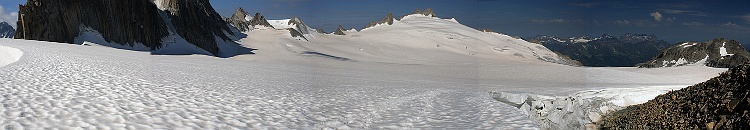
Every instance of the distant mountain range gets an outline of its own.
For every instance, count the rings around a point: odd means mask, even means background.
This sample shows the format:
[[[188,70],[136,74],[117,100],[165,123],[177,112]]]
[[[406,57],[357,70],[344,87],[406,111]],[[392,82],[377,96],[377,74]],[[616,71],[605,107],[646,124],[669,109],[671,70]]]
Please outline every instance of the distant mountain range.
[[[663,50],[649,61],[636,65],[639,67],[651,68],[662,67],[668,67],[690,65],[696,64],[699,65],[703,65],[711,67],[726,68],[735,67],[747,62],[750,62],[750,54],[738,41],[721,38],[717,38],[706,42],[681,42]]]
[[[634,65],[648,60],[655,55],[662,49],[670,45],[666,42],[653,35],[639,34],[625,34],[619,37],[615,37],[607,34],[597,37],[584,36],[576,37],[570,37],[566,38],[546,35],[541,35],[527,39],[531,42],[541,44],[553,51],[570,57],[571,59],[579,61],[585,66],[593,66],[597,67],[608,66],[617,66],[621,67],[626,66],[634,66]]]
[[[0,22],[0,38],[13,38],[16,30],[9,24],[6,22]]]

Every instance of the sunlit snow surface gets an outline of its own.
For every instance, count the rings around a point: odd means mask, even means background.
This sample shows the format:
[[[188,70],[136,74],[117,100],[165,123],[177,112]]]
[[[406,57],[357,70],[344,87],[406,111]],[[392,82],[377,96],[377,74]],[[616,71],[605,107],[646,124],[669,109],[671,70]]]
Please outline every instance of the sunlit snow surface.
[[[666,91],[706,80],[725,70],[698,66],[686,66],[650,69],[629,67],[623,68],[572,67],[542,61],[557,56],[544,47],[505,35],[478,31],[450,20],[416,15],[410,15],[391,25],[380,25],[360,31],[349,31],[344,36],[320,34],[308,41],[292,38],[288,30],[261,29],[248,32],[248,37],[237,41],[244,46],[256,49],[254,54],[223,58],[200,55],[152,55],[148,52],[124,50],[107,47],[6,39],[0,39],[0,128],[9,129],[75,128],[94,129],[120,128],[131,129],[538,129],[541,123],[542,128],[570,128],[563,123],[576,121],[564,121],[555,107],[534,111],[522,110],[508,103],[496,100],[497,92],[520,93],[542,96],[535,105],[576,106],[562,110],[579,111],[580,124],[596,118],[595,110],[603,111],[600,106],[592,107],[585,102],[556,103],[546,102],[574,97],[580,100],[606,98],[608,103],[618,106],[641,102]],[[287,20],[269,20],[274,27],[288,27]],[[547,115],[528,117],[533,112]]]
[[[2,39],[0,45],[23,50],[20,60],[0,68],[0,125],[4,128],[92,128],[165,129],[265,129],[315,129],[332,128],[377,129],[392,128],[397,129],[420,128],[471,129],[534,129],[539,128],[528,117],[515,107],[496,101],[489,92],[496,91],[508,91],[529,92],[552,95],[564,95],[595,88],[645,86],[665,84],[691,84],[714,76],[723,69],[677,67],[660,69],[614,68],[581,68],[553,65],[521,65],[512,63],[496,65],[404,65],[385,63],[340,61],[314,57],[296,64],[281,62],[224,59],[198,55],[178,56],[151,55],[147,52],[128,51],[98,46],[88,46],[30,41]]]

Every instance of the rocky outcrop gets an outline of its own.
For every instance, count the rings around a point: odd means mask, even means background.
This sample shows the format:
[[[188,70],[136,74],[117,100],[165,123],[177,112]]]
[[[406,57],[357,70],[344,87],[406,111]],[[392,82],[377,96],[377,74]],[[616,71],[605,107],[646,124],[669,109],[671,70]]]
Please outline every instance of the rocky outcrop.
[[[251,30],[251,26],[249,20],[250,20],[249,15],[244,9],[240,7],[240,8],[237,9],[230,18],[224,20],[233,26],[240,31],[243,32]]]
[[[15,29],[11,25],[6,22],[0,22],[0,38],[13,38],[15,33]]]
[[[338,35],[347,35],[344,33],[344,29],[340,24],[338,28],[333,34]]]
[[[269,28],[273,29],[273,26],[266,20],[264,16],[259,13],[256,13],[253,18],[249,21],[250,25],[254,27],[255,28]]]
[[[216,40],[232,41],[231,40],[227,33],[231,32],[229,27],[221,17],[213,8],[209,1],[210,0],[162,0],[160,7],[164,8],[169,16],[171,23],[178,34],[194,45],[215,55],[218,55],[219,49]]]
[[[240,7],[235,12],[230,18],[225,18],[225,21],[236,28],[237,29],[242,32],[249,31],[255,29],[268,28],[273,29],[274,27],[266,20],[264,16],[259,13],[254,14],[256,15],[250,16],[244,9]]]
[[[320,30],[314,29],[308,26],[299,18],[296,17],[291,19],[286,23],[289,25],[294,25],[293,28],[287,29],[293,37],[301,37],[306,40],[307,40],[312,37],[316,34],[320,33],[323,30]]]
[[[609,66],[618,66],[622,67],[627,66],[633,66],[648,60],[652,57],[659,53],[660,50],[669,46],[667,42],[653,35],[637,34],[628,34],[618,37],[614,37],[605,33],[604,35],[597,37],[583,36],[577,37],[561,38],[553,36],[542,35],[531,38],[528,41],[535,43],[541,44],[553,51],[565,55],[570,56],[570,58],[581,62],[585,66],[592,66],[596,67]]]
[[[73,43],[74,38],[78,36],[81,31],[82,26],[92,28],[98,30],[102,35],[106,39],[110,42],[115,42],[123,45],[128,44],[132,46],[136,43],[140,43],[154,50],[161,47],[161,38],[167,36],[169,33],[157,7],[149,1],[144,0],[122,1],[90,0],[71,0],[67,1],[51,0],[29,0],[26,4],[19,6],[19,14],[18,27],[15,38],[23,39],[58,42]]]
[[[74,39],[80,34],[83,28],[91,28],[101,33],[103,38],[110,42],[132,46],[136,44],[142,44],[154,50],[163,47],[162,40],[167,35],[178,35],[191,44],[214,55],[218,55],[220,51],[216,41],[231,41],[230,37],[232,35],[229,27],[215,11],[208,0],[129,0],[125,1],[117,0],[28,0],[26,4],[19,6],[19,13],[18,30],[15,38],[58,42],[73,43]]]
[[[606,129],[706,129],[710,130],[721,129],[750,129],[750,65],[744,64],[730,69],[716,77],[704,82],[685,88],[660,95],[653,99],[643,104],[630,106],[625,109],[606,115],[599,127]]]
[[[750,55],[738,41],[720,38],[719,38],[705,42],[684,42],[676,44],[663,50],[657,55],[650,60],[641,64],[635,66],[645,68],[668,67],[679,66],[694,64],[698,64],[705,65],[710,67],[727,68],[738,66],[746,62],[750,62]]]
[[[394,19],[395,19],[392,13],[388,13],[390,14],[387,14],[385,18],[378,22],[372,22],[367,25],[362,29],[364,29],[376,26],[377,25],[383,24],[392,25],[394,23]]]
[[[414,14],[422,14],[426,16],[435,17],[439,17],[436,15],[435,14],[431,8],[426,8],[424,11],[420,11],[420,9],[416,9],[415,12],[411,13]]]

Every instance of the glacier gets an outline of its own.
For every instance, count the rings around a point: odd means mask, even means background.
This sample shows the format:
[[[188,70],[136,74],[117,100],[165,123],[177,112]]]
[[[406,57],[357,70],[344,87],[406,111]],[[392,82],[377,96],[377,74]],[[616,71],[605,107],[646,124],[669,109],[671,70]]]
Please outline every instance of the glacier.
[[[0,127],[14,129],[230,129],[535,129],[568,128],[560,121],[564,116],[532,116],[536,113],[556,113],[558,107],[572,107],[564,111],[579,111],[576,117],[581,119],[567,122],[595,120],[598,113],[582,113],[591,110],[604,110],[585,103],[557,102],[571,96],[580,99],[608,99],[599,103],[610,103],[612,107],[633,104],[648,99],[627,94],[635,91],[648,96],[700,82],[726,70],[701,66],[687,66],[651,69],[627,67],[574,67],[555,63],[557,56],[543,46],[497,33],[479,31],[450,20],[416,15],[402,18],[391,25],[380,25],[342,36],[319,34],[308,40],[299,40],[292,37],[287,30],[259,29],[246,32],[247,36],[236,41],[243,46],[256,49],[254,53],[225,58],[214,57],[207,55],[154,55],[150,52],[126,50],[103,46],[67,44],[27,40],[0,39]],[[96,33],[88,33],[83,41],[96,44]],[[289,20],[269,21],[275,26],[285,26]],[[534,111],[535,105],[557,106]],[[557,122],[544,124],[541,120]]]

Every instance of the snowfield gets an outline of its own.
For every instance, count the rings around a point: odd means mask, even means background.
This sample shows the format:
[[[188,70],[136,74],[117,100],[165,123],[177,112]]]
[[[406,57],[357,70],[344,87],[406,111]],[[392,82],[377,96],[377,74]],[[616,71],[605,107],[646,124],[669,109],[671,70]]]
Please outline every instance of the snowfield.
[[[248,37],[238,40],[242,45],[255,49],[254,54],[240,55],[229,58],[219,58],[203,55],[153,55],[149,52],[124,50],[101,46],[91,46],[23,40],[0,39],[0,120],[0,129],[37,129],[50,128],[73,129],[320,129],[525,129],[564,128],[549,125],[567,125],[559,123],[562,117],[550,116],[534,116],[533,113],[555,113],[555,109],[525,110],[513,105],[524,101],[517,98],[530,95],[538,97],[538,102],[556,100],[560,97],[575,96],[585,99],[605,98],[614,105],[636,104],[645,100],[642,96],[649,96],[704,81],[726,70],[699,66],[690,66],[648,69],[638,68],[607,68],[573,67],[543,61],[538,57],[556,56],[545,48],[503,34],[480,32],[451,21],[432,17],[408,16],[392,25],[381,25],[357,32],[348,32],[344,36],[320,34],[308,41],[291,38],[287,30],[255,30],[247,32]],[[577,103],[577,107],[563,110],[589,111],[592,105]],[[515,96],[500,96],[496,93],[521,93]],[[562,104],[542,103],[557,106],[576,106]],[[592,119],[596,117],[587,116],[580,118]]]

